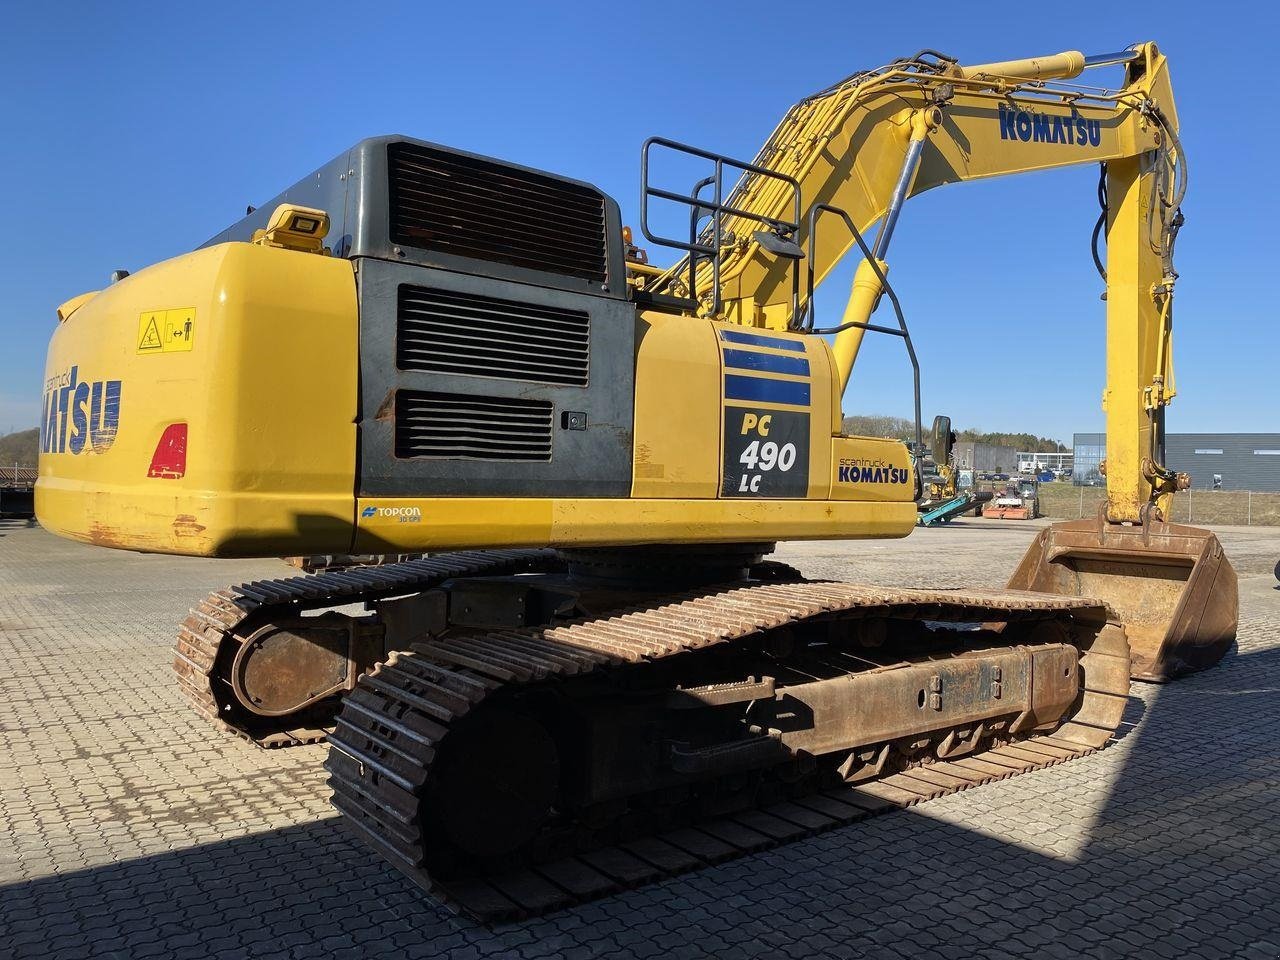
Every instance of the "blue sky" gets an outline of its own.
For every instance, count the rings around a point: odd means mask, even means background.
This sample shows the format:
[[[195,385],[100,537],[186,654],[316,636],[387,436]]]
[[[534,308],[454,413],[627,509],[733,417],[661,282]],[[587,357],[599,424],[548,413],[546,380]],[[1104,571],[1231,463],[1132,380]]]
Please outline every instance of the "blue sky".
[[[1258,52],[1274,47],[1280,35],[1271,4],[1137,4],[1083,4],[969,9],[821,3],[473,4],[5,4],[0,42],[0,154],[7,177],[5,247],[0,266],[0,433],[36,425],[46,342],[58,302],[104,284],[112,268],[134,269],[189,250],[362,137],[397,131],[589,180],[619,199],[627,222],[636,223],[639,146],[657,133],[749,159],[790,103],[850,73],[931,46],[972,63],[1076,49],[1095,54],[1153,38],[1169,53],[1192,178],[1178,250],[1179,288],[1175,351],[1180,395],[1168,414],[1171,431],[1280,431],[1274,296],[1278,266],[1275,126],[1265,77],[1251,85]],[[923,366],[925,414],[948,411],[959,425],[1057,436],[1102,428],[1104,314],[1087,242],[1095,218],[1096,167],[938,189],[911,202],[898,225],[890,261]],[[845,411],[906,415],[910,409],[910,381],[900,342],[868,340]],[[829,282],[820,306],[831,319],[843,302],[848,272]]]

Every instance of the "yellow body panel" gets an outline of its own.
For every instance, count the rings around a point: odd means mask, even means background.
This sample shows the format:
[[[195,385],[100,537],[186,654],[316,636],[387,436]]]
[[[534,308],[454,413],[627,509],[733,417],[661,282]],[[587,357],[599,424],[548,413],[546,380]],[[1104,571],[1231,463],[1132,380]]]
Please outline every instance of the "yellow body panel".
[[[726,400],[723,323],[655,313],[642,314],[637,361],[633,499],[357,497],[358,306],[351,262],[262,245],[228,242],[150,267],[83,301],[55,333],[48,354],[45,437],[50,447],[41,456],[36,508],[43,523],[58,534],[103,545],[153,552],[214,556],[439,550],[477,546],[609,544],[904,536],[915,518],[905,447],[892,441],[831,439],[838,428],[837,386],[830,348],[821,338],[780,335],[791,349],[735,345],[754,359],[799,358],[808,366],[806,375],[753,372],[753,381],[803,386],[809,399],[802,405]],[[723,497],[723,422],[751,410],[757,418],[799,412],[808,418],[808,467],[794,500]],[[185,471],[147,475],[167,427],[186,425]],[[904,481],[889,484],[887,475],[841,481],[832,443],[845,460],[900,466]],[[94,383],[118,389],[116,427],[108,439]],[[81,440],[75,410],[81,382],[80,417],[101,427]]]
[[[640,345],[637,351],[633,473],[632,497],[640,498],[715,498],[720,480],[720,357],[712,324],[666,314],[645,311],[639,318]]]
[[[761,345],[725,343],[719,331],[736,330],[737,326],[649,311],[640,314],[640,346],[637,352],[633,498],[716,498],[724,482],[722,450],[722,410],[730,409],[757,411],[802,411],[809,414],[809,479],[806,498],[827,499],[833,485],[830,437],[839,429],[838,385],[830,348],[824,339],[809,336],[776,334],[776,338],[798,346],[799,350],[784,350]],[[756,376],[774,381],[805,384],[809,389],[809,402],[803,406],[727,399],[722,376],[736,372],[722,361],[725,348],[764,358],[803,358],[810,367],[807,375],[753,371]]]
[[[368,553],[507,546],[589,546],[654,543],[700,543],[796,540],[886,538],[906,536],[915,526],[917,512],[913,501],[890,503],[741,499],[699,500],[630,499],[360,498],[361,520],[354,551]],[[378,511],[373,517],[362,517],[370,506]]]
[[[866,438],[836,437],[831,440],[831,478],[828,494],[831,500],[856,500],[866,502],[894,502],[909,501],[914,513],[915,486],[910,457],[904,445],[894,440]]]
[[[353,519],[357,378],[357,318],[355,286],[351,262],[236,242],[203,249],[142,270],[82,303],[56,331],[49,350],[36,508],[42,524],[61,535],[105,545],[165,553],[242,555],[323,552],[350,538]],[[118,425],[112,437],[85,443],[73,454],[77,411],[63,419],[62,405],[75,407],[75,391],[61,391],[74,368],[78,383],[115,383],[119,392]],[[139,352],[140,317],[190,309],[200,332],[188,350]],[[186,469],[182,477],[147,477],[151,458],[167,426],[187,424]],[[92,390],[78,412],[92,415]]]

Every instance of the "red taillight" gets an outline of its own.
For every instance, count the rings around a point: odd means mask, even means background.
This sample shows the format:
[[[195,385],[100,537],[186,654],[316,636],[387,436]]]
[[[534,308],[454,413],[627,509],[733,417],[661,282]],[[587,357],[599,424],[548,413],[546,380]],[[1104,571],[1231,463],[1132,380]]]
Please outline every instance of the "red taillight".
[[[153,454],[147,476],[151,478],[179,479],[185,475],[188,428],[187,423],[173,423],[166,427],[162,434]]]

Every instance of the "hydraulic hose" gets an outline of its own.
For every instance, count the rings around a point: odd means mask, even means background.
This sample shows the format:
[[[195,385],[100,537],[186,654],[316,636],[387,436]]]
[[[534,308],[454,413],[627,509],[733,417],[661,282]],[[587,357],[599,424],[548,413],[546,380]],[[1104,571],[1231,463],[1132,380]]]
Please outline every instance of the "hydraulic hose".
[[[1098,199],[1101,210],[1092,232],[1091,241],[1091,252],[1095,266],[1102,280],[1106,282],[1108,277],[1106,268],[1099,252],[1099,241],[1106,224],[1108,208],[1106,183],[1107,173],[1107,165],[1104,161],[1100,166],[1100,174],[1098,186]]]

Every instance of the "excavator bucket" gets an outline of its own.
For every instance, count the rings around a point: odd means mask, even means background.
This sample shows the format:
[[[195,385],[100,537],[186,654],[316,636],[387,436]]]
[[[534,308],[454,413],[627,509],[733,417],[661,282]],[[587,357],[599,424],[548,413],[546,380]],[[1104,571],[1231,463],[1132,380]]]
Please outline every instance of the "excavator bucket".
[[[1164,681],[1211,667],[1223,657],[1236,637],[1238,614],[1237,577],[1216,536],[1207,530],[1172,523],[1150,522],[1146,527],[1109,524],[1100,518],[1057,523],[1040,532],[1008,583],[1010,588],[1096,598],[1107,602],[1124,625],[1131,648],[1131,675],[1135,680]]]

